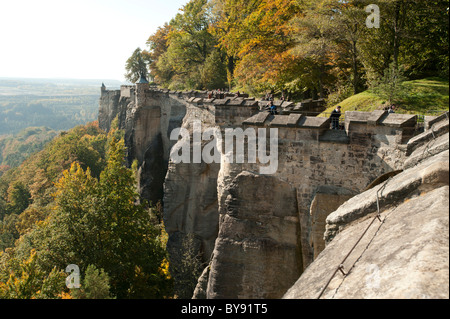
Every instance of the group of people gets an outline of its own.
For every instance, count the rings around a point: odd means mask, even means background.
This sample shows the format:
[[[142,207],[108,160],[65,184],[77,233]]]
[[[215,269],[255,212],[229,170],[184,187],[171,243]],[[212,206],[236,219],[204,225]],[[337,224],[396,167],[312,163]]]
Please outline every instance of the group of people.
[[[262,101],[269,101],[269,103],[266,107],[265,109],[269,111],[272,115],[278,114],[276,105],[274,105],[274,96],[272,91],[268,92],[266,94],[262,99]],[[281,101],[289,101],[289,96],[286,96],[284,92],[282,92],[282,94],[280,98]]]
[[[230,93],[228,89],[217,89],[210,91],[208,94],[208,98],[210,99],[214,98],[215,99],[223,99],[227,96],[229,96],[233,95],[237,97],[240,97],[241,95],[240,91],[238,91],[235,93]]]
[[[272,91],[269,92],[268,91],[262,99],[262,101],[274,101],[274,96]],[[283,91],[280,98],[281,101],[289,101],[289,95],[285,95],[285,94]]]
[[[341,116],[341,107],[339,104],[332,112],[330,116],[332,129],[335,130],[341,129],[340,128],[339,120]],[[269,113],[273,115],[278,114],[276,105],[274,105],[274,98],[272,92],[267,92],[265,96],[261,101],[269,101],[269,104],[264,108],[269,111]],[[225,89],[221,90],[221,89],[211,91],[208,95],[208,98],[223,99],[227,93],[230,93]],[[384,108],[389,113],[395,113],[395,104],[393,104],[388,107]],[[283,91],[281,98],[281,100],[289,100],[285,96]],[[240,96],[239,90],[236,94],[236,96]]]
[[[263,99],[262,97],[262,101],[274,101],[273,93],[271,92],[267,92],[264,97]]]
[[[388,111],[389,114],[394,113],[395,113],[395,106],[396,108],[395,104],[391,104],[390,106],[385,108],[385,109],[383,110]]]
[[[208,98],[211,99],[211,98],[218,99],[224,99],[226,93],[228,93],[225,89],[221,90],[222,89],[217,89],[210,92],[209,91]]]

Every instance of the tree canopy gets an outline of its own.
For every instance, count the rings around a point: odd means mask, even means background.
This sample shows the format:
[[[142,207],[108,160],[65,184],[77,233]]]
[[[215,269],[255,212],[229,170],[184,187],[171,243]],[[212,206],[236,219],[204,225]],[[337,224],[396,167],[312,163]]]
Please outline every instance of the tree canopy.
[[[373,82],[383,77],[392,64],[396,71],[401,67],[406,77],[411,79],[429,76],[448,77],[448,2],[441,0],[432,1],[386,0],[355,0],[341,1],[337,0],[303,1],[287,0],[190,0],[170,22],[161,27],[148,38],[149,52],[152,60],[149,67],[158,84],[173,89],[204,89],[228,87],[236,90],[243,89],[251,93],[260,94],[268,90],[285,91],[311,97],[323,97],[348,87],[355,94],[371,86]],[[366,22],[370,17],[371,11],[366,9],[371,4],[379,7],[379,28],[368,26]]]
[[[42,151],[28,159],[16,169],[12,169],[0,178],[0,298],[163,298],[171,295],[171,278],[167,271],[167,262],[163,230],[153,212],[153,208],[140,198],[136,187],[135,172],[124,165],[125,153],[123,133],[114,129],[108,134],[98,129],[96,122],[85,126],[80,126],[59,136]],[[68,275],[64,271],[69,264],[79,266],[82,288],[69,290],[64,280]]]

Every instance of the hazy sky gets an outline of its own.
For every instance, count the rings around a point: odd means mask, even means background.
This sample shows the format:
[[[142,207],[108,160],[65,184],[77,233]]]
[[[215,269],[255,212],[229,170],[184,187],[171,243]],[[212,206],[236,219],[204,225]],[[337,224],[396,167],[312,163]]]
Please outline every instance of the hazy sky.
[[[124,80],[124,67],[127,59],[137,47],[146,48],[146,40],[158,27],[171,20],[189,0],[38,0],[20,0],[16,1],[0,0],[0,77],[12,77],[102,79]]]

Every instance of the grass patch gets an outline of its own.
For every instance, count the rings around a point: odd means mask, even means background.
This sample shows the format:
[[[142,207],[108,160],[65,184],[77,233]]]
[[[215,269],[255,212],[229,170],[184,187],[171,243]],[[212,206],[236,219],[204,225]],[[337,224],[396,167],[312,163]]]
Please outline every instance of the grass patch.
[[[433,77],[428,78],[403,82],[404,88],[402,97],[397,105],[396,112],[406,114],[436,115],[449,110],[449,80]],[[387,102],[369,90],[354,95],[335,105],[325,110],[320,116],[328,116],[331,111],[339,104],[342,108],[342,112],[351,111],[361,111],[370,112],[375,110],[382,109],[387,106]]]

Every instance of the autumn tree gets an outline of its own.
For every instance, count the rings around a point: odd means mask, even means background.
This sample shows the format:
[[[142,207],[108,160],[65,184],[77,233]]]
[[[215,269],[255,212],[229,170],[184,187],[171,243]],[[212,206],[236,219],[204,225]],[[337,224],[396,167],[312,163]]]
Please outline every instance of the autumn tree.
[[[222,51],[216,48],[217,42],[209,28],[211,15],[207,0],[190,0],[173,19],[149,38],[150,52],[153,59],[158,59],[150,65],[152,74],[155,74],[161,83],[173,89],[208,89],[224,87],[226,82],[225,67],[226,59]]]
[[[368,87],[375,80],[380,80],[391,64],[397,72],[402,67],[406,76],[413,77],[435,75],[448,76],[448,2],[441,0],[426,1],[390,0],[322,0],[318,1],[308,0],[297,1],[291,0],[192,0],[187,3],[170,23],[163,26],[151,38],[152,72],[160,77],[160,84],[172,88],[207,88],[226,81],[230,87],[238,88],[257,95],[268,89],[278,91],[286,90],[316,97],[325,97],[334,92],[344,92],[342,96],[360,92]],[[370,28],[365,24],[369,15],[368,5],[378,6],[380,10],[380,27]]]
[[[210,29],[212,34],[214,35],[218,42],[218,46],[225,52],[227,61],[226,66],[227,78],[230,88],[234,80],[234,73],[237,61],[240,58],[238,54],[240,50],[241,42],[247,38],[246,32],[243,31],[241,22],[258,7],[261,1],[228,0],[210,0],[211,13],[212,15]]]
[[[167,85],[170,81],[173,75],[174,75],[174,71],[170,65],[166,67],[165,63],[160,63],[158,68],[158,62],[160,59],[164,59],[164,55],[168,48],[168,37],[173,27],[166,22],[162,27],[158,27],[157,31],[149,37],[146,44],[148,45],[149,49],[149,54],[150,62],[149,66],[150,70],[150,74],[154,79],[155,82],[159,84]]]
[[[35,250],[31,250],[29,257],[18,265],[15,270],[10,271],[9,278],[3,282],[0,279],[0,299],[52,299],[59,298],[64,291],[64,281],[65,275],[62,271],[58,271],[56,267],[51,270],[48,274],[39,268],[37,261],[37,255]]]
[[[56,207],[48,219],[27,236],[32,247],[36,247],[41,267],[47,271],[55,265],[63,270],[69,264],[77,264],[83,274],[89,265],[93,265],[98,269],[104,269],[110,279],[111,294],[119,298],[136,297],[157,298],[163,296],[159,294],[165,284],[164,280],[160,280],[159,269],[165,257],[165,251],[158,239],[159,232],[152,221],[145,203],[137,204],[138,197],[133,172],[124,166],[125,150],[123,140],[119,141],[112,137],[107,154],[107,164],[98,179],[92,176],[89,168],[85,170],[76,162],[71,167],[56,184],[55,202]],[[152,290],[147,289],[143,292],[135,288],[138,283],[142,287],[152,287]]]
[[[219,38],[219,44],[233,60],[228,68],[228,78],[233,70],[232,77],[236,78],[237,82],[248,89],[259,91],[276,88],[283,88],[283,85],[291,79],[296,63],[289,51],[293,45],[292,29],[288,22],[297,13],[299,8],[296,1],[283,0],[238,1],[226,0],[219,0],[220,9],[218,11],[219,17],[215,24]]]

